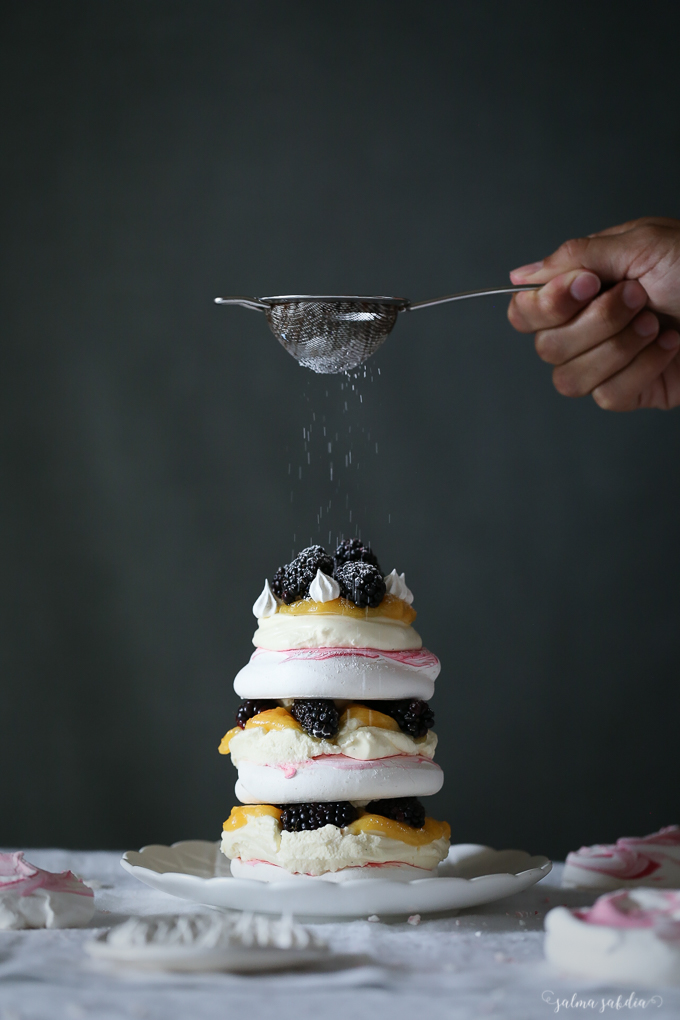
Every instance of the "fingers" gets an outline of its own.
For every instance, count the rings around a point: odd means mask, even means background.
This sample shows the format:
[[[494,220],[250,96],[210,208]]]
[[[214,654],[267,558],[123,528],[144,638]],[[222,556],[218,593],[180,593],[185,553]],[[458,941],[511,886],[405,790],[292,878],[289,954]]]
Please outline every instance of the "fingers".
[[[594,272],[603,282],[616,282],[626,278],[639,278],[652,269],[675,248],[680,221],[662,217],[645,217],[592,235],[567,241],[551,255],[541,261],[520,267],[509,274],[514,284],[532,283],[543,284],[561,274],[580,269]]]
[[[571,360],[556,367],[553,373],[553,383],[558,392],[564,396],[573,397],[580,397],[588,394],[616,374],[626,368],[643,349],[653,342],[659,331],[659,321],[653,313],[645,310],[635,320],[618,334],[609,338]]]
[[[666,389],[665,373],[680,351],[680,334],[675,330],[665,330],[656,341],[646,347],[623,369],[596,387],[592,393],[593,399],[602,409],[616,411],[629,411],[643,406],[666,407],[674,406],[670,401],[671,396]],[[677,379],[675,372],[673,378]],[[675,395],[680,399],[680,394]]]
[[[555,366],[553,377],[557,390],[567,396],[581,396],[590,392],[600,407],[613,410],[629,410],[638,407],[671,407],[680,405],[680,304],[677,287],[680,270],[680,221],[664,217],[644,217],[569,241],[543,260],[516,269],[510,274],[513,284],[538,284],[539,290],[514,294],[507,312],[510,322],[520,333],[536,332],[536,349],[543,360]],[[614,285],[600,293],[603,284]]]
[[[592,271],[602,280],[614,282],[628,277],[631,264],[637,254],[638,245],[623,244],[618,235],[600,235],[574,239],[566,242],[551,255],[540,262],[521,267],[512,271],[509,276],[514,284],[531,283],[546,283],[560,274],[580,269]],[[650,227],[642,229],[654,230]]]
[[[680,406],[680,354],[676,354],[674,358],[661,374],[641,393],[639,407],[644,408],[651,408],[663,410],[667,410]]]
[[[667,217],[656,217],[650,216],[636,219],[592,233],[587,237],[601,237],[617,235],[628,232],[640,226],[666,226],[677,227],[680,223],[680,221]]]
[[[555,277],[539,290],[521,292],[514,295],[508,309],[508,317],[514,328],[521,332],[527,333],[558,326],[568,321],[588,303],[600,290],[600,280],[594,273],[573,271]]]
[[[560,365],[620,334],[632,321],[645,304],[648,297],[643,287],[635,281],[626,281],[607,291],[588,304],[566,324],[557,327],[539,329],[536,334],[535,343],[537,352],[544,361],[554,365]],[[646,334],[651,338],[658,332],[658,320],[649,312],[636,327],[640,328],[651,319],[655,327]]]

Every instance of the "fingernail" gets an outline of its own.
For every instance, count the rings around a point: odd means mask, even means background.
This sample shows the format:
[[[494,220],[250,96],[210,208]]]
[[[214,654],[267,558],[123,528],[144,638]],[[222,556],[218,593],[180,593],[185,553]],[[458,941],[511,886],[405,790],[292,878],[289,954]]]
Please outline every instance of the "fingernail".
[[[624,284],[622,292],[622,299],[624,303],[628,308],[633,309],[640,307],[646,302],[646,293],[640,284],[635,281],[630,281]]]
[[[570,292],[573,298],[580,302],[589,300],[597,294],[600,288],[600,279],[594,274],[589,272],[585,272],[578,275],[573,281],[570,287]]]
[[[522,266],[511,271],[511,275],[526,277],[530,276],[538,272],[543,266],[543,260]]]
[[[656,317],[652,312],[646,311],[640,314],[633,322],[633,329],[640,337],[648,337],[653,335],[658,329],[659,325]]]
[[[671,351],[680,348],[680,333],[674,330],[670,330],[665,332],[659,337],[657,342],[661,348],[667,351]]]

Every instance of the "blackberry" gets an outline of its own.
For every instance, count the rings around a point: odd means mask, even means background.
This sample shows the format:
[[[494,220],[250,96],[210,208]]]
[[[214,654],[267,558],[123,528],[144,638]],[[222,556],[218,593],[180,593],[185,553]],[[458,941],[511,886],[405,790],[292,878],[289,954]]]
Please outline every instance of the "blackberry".
[[[288,565],[287,564],[278,568],[274,574],[270,584],[273,594],[284,601],[285,601],[284,592],[287,586],[287,577]]]
[[[384,713],[390,716],[396,721],[403,732],[415,738],[424,737],[434,725],[435,717],[427,702],[422,700],[405,699],[396,701],[377,701],[365,702],[367,707]]]
[[[338,732],[339,724],[339,714],[334,702],[329,699],[295,699],[290,710],[293,716],[309,735],[319,738],[332,738]]]
[[[364,562],[350,561],[336,569],[335,576],[341,588],[341,594],[352,601],[360,608],[368,607],[377,607],[382,601],[386,592],[386,585],[381,572],[376,566]]]
[[[243,699],[236,713],[235,719],[238,726],[243,729],[247,721],[254,716],[268,710],[274,709],[278,707],[277,701],[271,700],[263,700]]]
[[[380,565],[376,556],[369,546],[365,546],[359,539],[346,539],[339,544],[334,554],[334,558],[336,569],[348,562],[363,562],[368,563],[376,567],[382,573]]]
[[[394,799],[378,800],[370,802],[365,809],[367,813],[380,815],[415,828],[422,828],[425,821],[425,809],[418,799],[414,797],[407,797]]]
[[[288,564],[279,567],[275,573],[271,583],[272,590],[286,605],[308,596],[310,584],[314,579],[318,569],[331,576],[334,568],[333,560],[320,545],[314,545],[304,549]]]
[[[326,803],[313,803],[280,805],[281,813],[281,825],[284,830],[291,831],[314,830],[329,824],[342,828],[348,825],[358,817],[358,810],[349,802],[330,802]]]

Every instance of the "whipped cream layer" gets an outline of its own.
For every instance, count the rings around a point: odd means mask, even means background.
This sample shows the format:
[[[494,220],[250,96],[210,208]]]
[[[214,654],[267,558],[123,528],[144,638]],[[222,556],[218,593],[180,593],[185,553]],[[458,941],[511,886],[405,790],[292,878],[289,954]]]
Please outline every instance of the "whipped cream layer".
[[[545,952],[549,961],[562,970],[580,976],[624,984],[628,987],[659,987],[665,985],[680,985],[680,891],[638,888],[633,890],[622,890],[599,897],[593,907],[574,910],[559,906],[548,913],[545,920],[546,933]]]
[[[449,839],[441,837],[423,845],[410,845],[399,840],[366,832],[351,834],[330,824],[314,830],[290,832],[281,829],[278,819],[270,816],[251,817],[246,824],[236,829],[223,831],[221,849],[228,859],[253,860],[277,865],[292,873],[318,875],[351,867],[355,868],[370,864],[400,863],[409,864],[430,871],[448,856]]]
[[[409,864],[370,864],[359,867],[350,867],[334,872],[327,872],[321,875],[304,875],[304,880],[326,881],[336,883],[361,880],[375,880],[407,882],[437,876],[437,869],[428,870],[410,865]],[[244,861],[235,858],[231,863],[231,873],[234,878],[272,882],[291,881],[300,881],[300,876],[291,874],[280,866],[258,861]]]
[[[10,853],[0,853],[0,930],[17,930],[35,928],[55,928],[80,927],[88,924],[95,912],[93,891],[71,872],[52,873],[39,868],[24,860],[23,852]]]
[[[409,697],[429,700],[434,694],[434,682],[441,669],[438,658],[426,649],[392,651],[366,647],[332,647],[328,646],[277,651],[256,649],[247,665],[240,670],[234,682],[234,690],[241,698],[313,698],[328,697],[347,700],[395,700]]]
[[[669,826],[653,834],[641,838],[621,837],[615,844],[584,847],[567,855],[562,882],[563,887],[609,890],[645,886],[661,888],[680,888],[680,826]]]
[[[307,615],[290,615],[279,612],[272,616],[260,618],[252,641],[256,647],[274,650],[284,650],[300,648],[341,647],[372,648],[381,650],[396,651],[422,648],[422,640],[413,627],[399,620],[382,617],[363,619],[331,613],[318,613]]]
[[[369,760],[401,755],[415,755],[433,758],[438,738],[431,730],[423,738],[414,738],[405,733],[372,726],[355,726],[355,720],[350,720],[341,726],[336,736],[331,739],[316,738],[299,729],[265,730],[258,728],[242,729],[230,738],[229,747],[232,761],[237,767],[244,761],[271,765],[297,763],[324,755],[343,755],[353,759]]]
[[[307,762],[276,766],[242,762],[238,766],[238,778],[234,793],[243,804],[273,803],[280,804],[338,801],[364,802],[410,796],[421,797],[436,794],[443,785],[443,772],[431,759],[410,755],[403,755],[367,761],[336,755],[313,758]]]

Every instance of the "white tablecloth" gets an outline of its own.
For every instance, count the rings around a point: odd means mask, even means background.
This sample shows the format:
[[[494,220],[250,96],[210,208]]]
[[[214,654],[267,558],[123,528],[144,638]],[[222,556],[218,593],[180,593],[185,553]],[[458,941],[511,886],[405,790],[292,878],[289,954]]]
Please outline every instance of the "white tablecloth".
[[[120,853],[27,850],[27,860],[55,872],[69,868],[95,885],[97,911],[90,930],[0,932],[0,1020],[181,1020],[305,1020],[310,1019],[379,1020],[477,1020],[488,1017],[528,1020],[556,1015],[555,999],[572,1001],[575,1005],[559,1008],[560,1015],[629,1015],[680,1017],[680,991],[660,988],[649,991],[594,985],[560,976],[543,961],[543,914],[554,905],[591,903],[592,896],[559,890],[559,867],[534,889],[491,905],[419,924],[356,921],[313,926],[338,954],[365,954],[370,962],[347,969],[247,976],[225,974],[177,975],[102,974],[91,967],[81,947],[94,930],[108,927],[134,915],[202,911],[196,905],[153,890],[139,883],[120,868]],[[633,990],[645,1001],[655,992],[663,998],[663,1005],[621,1006]],[[584,1008],[575,1003],[591,1000]]]

